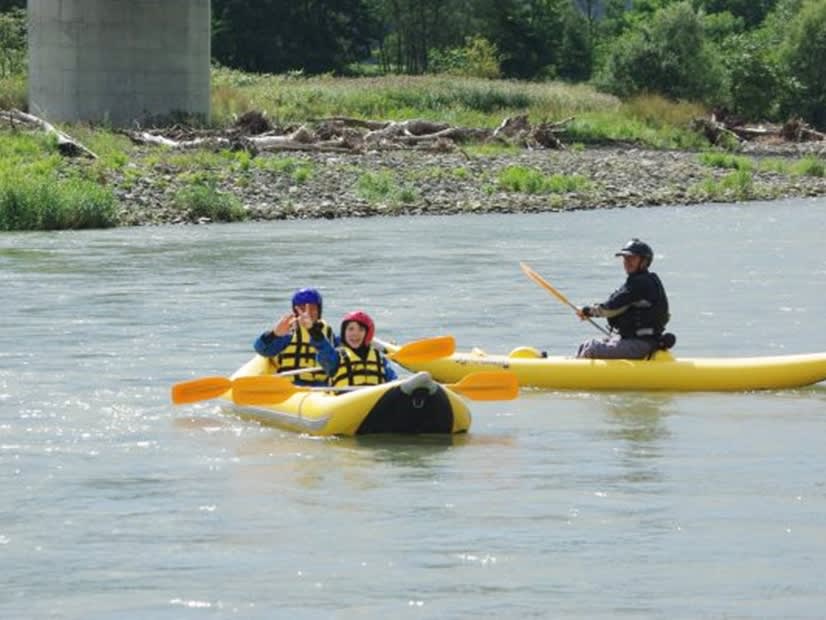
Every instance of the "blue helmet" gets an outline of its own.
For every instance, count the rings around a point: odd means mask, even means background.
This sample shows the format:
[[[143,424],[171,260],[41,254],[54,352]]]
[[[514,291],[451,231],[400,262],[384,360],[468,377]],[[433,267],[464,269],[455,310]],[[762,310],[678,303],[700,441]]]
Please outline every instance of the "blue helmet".
[[[311,288],[301,288],[294,293],[292,299],[292,307],[295,308],[297,306],[307,304],[314,304],[318,306],[319,310],[319,316],[321,316],[322,310],[322,297],[318,290]]]

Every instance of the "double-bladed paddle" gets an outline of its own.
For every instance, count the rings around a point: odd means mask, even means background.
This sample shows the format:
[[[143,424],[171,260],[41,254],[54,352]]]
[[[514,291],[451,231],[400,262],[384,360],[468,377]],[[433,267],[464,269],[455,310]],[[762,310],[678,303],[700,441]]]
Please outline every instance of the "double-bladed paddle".
[[[232,382],[229,378],[218,376],[209,376],[177,383],[172,386],[171,393],[172,402],[177,405],[194,403],[219,397],[232,387]],[[303,368],[279,373],[279,376],[284,377],[311,372],[319,372],[324,370],[320,366],[311,368]]]
[[[272,375],[268,376],[259,376],[239,377],[233,381],[233,402],[242,405],[255,405],[276,404],[285,400],[297,392],[316,392],[349,391],[360,389],[367,386],[328,387],[324,386],[298,386],[283,377]],[[443,385],[472,400],[482,401],[511,400],[517,397],[519,392],[518,380],[515,374],[507,371],[479,371],[468,375],[457,383]]]
[[[178,383],[172,386],[172,403],[177,404],[187,404],[219,397],[233,386],[233,382],[227,377],[210,376]],[[442,336],[410,342],[394,353],[388,354],[388,358],[403,363],[413,363],[431,360],[452,355],[455,350],[455,339],[451,336]],[[264,381],[273,378],[278,379],[291,375],[324,370],[319,368],[299,369],[283,373],[279,376],[264,376],[248,377],[244,379]]]
[[[555,288],[524,262],[520,262],[520,268],[526,276],[546,290],[564,304],[572,308],[575,312],[579,313],[580,309],[569,301],[568,298]],[[609,337],[611,333],[590,318],[590,317],[586,317],[591,324]]]

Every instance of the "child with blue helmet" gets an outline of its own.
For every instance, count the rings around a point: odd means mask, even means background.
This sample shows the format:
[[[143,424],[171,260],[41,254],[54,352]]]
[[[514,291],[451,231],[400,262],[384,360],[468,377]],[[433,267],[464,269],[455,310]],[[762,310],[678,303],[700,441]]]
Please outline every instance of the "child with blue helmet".
[[[309,328],[318,325],[316,332],[322,334],[324,340],[328,340],[333,347],[336,343],[332,328],[321,318],[323,302],[320,292],[313,288],[300,288],[292,295],[292,311],[284,314],[271,329],[261,334],[254,343],[254,349],[258,354],[269,358],[278,372],[295,371],[306,368],[308,372],[293,374],[293,380],[298,385],[327,385],[329,381],[326,373],[322,370],[309,370],[318,367],[316,360],[317,349],[312,344]]]

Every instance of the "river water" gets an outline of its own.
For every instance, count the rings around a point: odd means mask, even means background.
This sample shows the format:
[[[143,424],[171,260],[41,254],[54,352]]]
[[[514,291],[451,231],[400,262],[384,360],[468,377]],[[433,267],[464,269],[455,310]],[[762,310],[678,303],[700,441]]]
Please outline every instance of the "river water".
[[[296,286],[317,286],[325,295],[324,315],[334,323],[347,310],[362,306],[375,316],[380,337],[404,341],[450,333],[462,350],[477,346],[494,353],[527,344],[565,355],[596,330],[522,275],[517,262],[525,260],[577,304],[601,300],[623,280],[622,268],[612,253],[633,235],[651,242],[672,303],[677,356],[765,355],[826,350],[826,253],[823,248],[826,200],[531,215],[434,217],[264,223],[0,235],[0,275],[3,287],[0,348],[0,618],[170,618],[823,618],[826,560],[826,384],[783,392],[720,394],[524,392],[518,401],[471,404],[475,419],[469,435],[448,439],[317,439],[265,428],[224,415],[213,402],[175,408],[168,402],[171,383],[205,375],[230,373],[250,357],[252,339],[287,308]]]

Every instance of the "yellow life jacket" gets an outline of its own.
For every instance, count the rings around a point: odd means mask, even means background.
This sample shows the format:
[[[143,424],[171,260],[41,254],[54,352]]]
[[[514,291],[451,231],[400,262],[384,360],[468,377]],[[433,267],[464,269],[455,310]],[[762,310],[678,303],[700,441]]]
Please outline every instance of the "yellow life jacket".
[[[308,330],[298,324],[290,342],[274,359],[279,372],[296,370],[300,368],[311,368],[319,366],[316,359],[316,349],[311,344],[311,338]],[[323,371],[297,374],[294,378],[302,382],[327,383],[327,374]],[[325,322],[322,319],[324,336],[334,347],[334,336],[332,328]]]
[[[377,385],[385,382],[386,378],[383,355],[373,347],[369,347],[366,359],[362,359],[356,352],[346,345],[342,345],[339,349],[339,366],[332,380],[332,386],[348,386]]]

